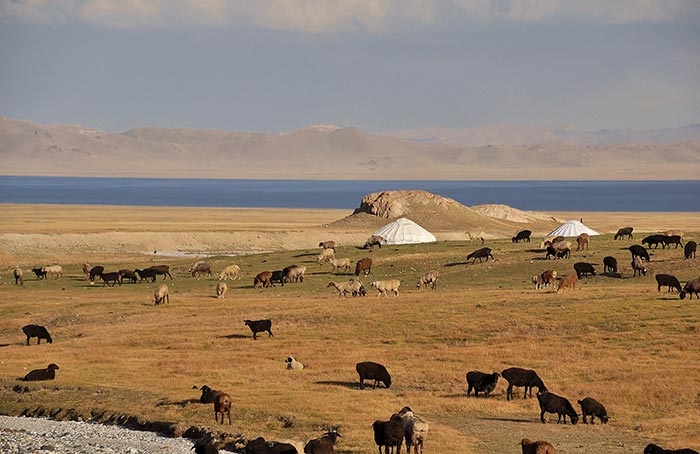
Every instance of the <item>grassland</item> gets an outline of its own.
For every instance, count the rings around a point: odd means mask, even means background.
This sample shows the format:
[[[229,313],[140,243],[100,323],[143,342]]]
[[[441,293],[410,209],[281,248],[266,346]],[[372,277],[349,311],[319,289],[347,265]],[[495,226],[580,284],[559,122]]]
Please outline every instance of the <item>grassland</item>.
[[[427,453],[517,453],[520,438],[547,439],[562,453],[639,452],[652,441],[671,447],[700,447],[700,387],[700,303],[695,299],[681,301],[675,293],[657,292],[653,274],[667,271],[683,281],[700,276],[700,259],[685,261],[679,248],[653,251],[648,277],[630,278],[628,241],[613,241],[609,234],[593,238],[590,251],[574,253],[570,260],[547,261],[535,245],[500,240],[488,241],[497,261],[479,264],[465,263],[466,254],[481,246],[465,241],[385,247],[370,253],[351,246],[338,247],[337,256],[356,259],[371,255],[375,263],[369,280],[398,277],[402,282],[401,297],[378,298],[371,290],[365,298],[338,298],[327,282],[350,277],[330,275],[330,266],[316,263],[317,249],[301,249],[233,257],[209,257],[216,271],[233,262],[241,266],[244,279],[231,283],[225,300],[214,299],[217,277],[196,279],[186,274],[192,259],[125,254],[98,257],[109,271],[167,262],[175,270],[170,304],[155,307],[151,300],[156,283],[128,284],[118,287],[91,286],[82,278],[79,261],[62,261],[67,274],[61,280],[37,281],[30,275],[22,288],[9,283],[9,267],[0,272],[0,413],[17,414],[28,407],[69,408],[126,413],[152,420],[215,426],[211,406],[197,403],[199,392],[191,387],[204,384],[227,391],[234,398],[233,425],[223,429],[268,438],[305,440],[317,436],[324,424],[341,425],[340,453],[375,452],[370,425],[408,404],[432,424]],[[499,371],[512,365],[536,369],[550,390],[573,401],[590,395],[605,404],[612,419],[607,426],[540,424],[537,399],[506,401],[503,381],[489,399],[465,398],[467,370]],[[549,267],[568,274],[577,260],[600,264],[606,254],[618,257],[624,278],[598,276],[581,281],[575,292],[560,294],[531,288],[530,276]],[[267,289],[252,289],[252,278],[258,271],[278,269],[293,263],[308,266],[306,282]],[[393,376],[392,388],[359,390],[354,365],[366,359],[385,364]],[[18,394],[9,391],[25,373],[53,361],[61,366],[54,382],[30,385],[32,393]],[[54,344],[25,347],[21,327],[29,322],[47,326],[54,338]],[[274,338],[262,335],[254,342],[243,319],[272,318]],[[418,275],[429,269],[437,269],[443,274],[436,291],[414,289]],[[308,366],[304,371],[285,371],[283,359],[290,354]],[[697,231],[686,235],[697,240]]]

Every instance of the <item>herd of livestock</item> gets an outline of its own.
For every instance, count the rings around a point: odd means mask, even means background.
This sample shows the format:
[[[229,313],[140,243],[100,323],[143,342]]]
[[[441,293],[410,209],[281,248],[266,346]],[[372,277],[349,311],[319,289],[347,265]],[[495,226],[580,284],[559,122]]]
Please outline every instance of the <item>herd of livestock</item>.
[[[536,395],[540,409],[540,421],[545,424],[545,413],[556,413],[560,422],[566,423],[567,416],[573,425],[582,417],[585,424],[593,424],[594,417],[606,424],[610,419],[604,406],[589,396],[577,401],[581,409],[580,415],[567,398],[551,393],[534,370],[511,367],[500,372],[486,373],[474,369],[466,374],[467,396],[483,394],[486,399],[495,388],[500,377],[508,381],[506,400],[513,399],[513,387],[525,387],[524,398],[532,397],[532,387],[538,388]],[[400,452],[405,440],[407,454],[413,448],[415,454],[422,452],[429,428],[429,424],[409,407],[404,407],[386,420],[377,420],[372,425],[374,439],[380,453]],[[683,248],[684,259],[696,258],[697,242],[688,240],[683,246],[683,232],[670,231],[645,237],[639,245],[630,245],[632,276],[647,274],[644,262],[650,262],[649,248]],[[108,271],[102,265],[92,266],[86,263],[81,267],[85,277],[92,286],[99,277],[105,287],[146,281],[155,282],[158,275],[173,280],[169,265],[157,265],[141,269]],[[551,268],[531,277],[534,289],[550,288],[560,292],[570,289],[575,290],[576,282],[584,276],[596,276],[595,263],[577,262],[573,265],[574,272],[561,277]],[[330,281],[327,286],[336,289],[338,297],[365,296],[367,291],[360,277],[371,273],[373,259],[366,257],[355,262],[354,276],[347,282]],[[307,266],[291,265],[280,270],[259,272],[253,279],[253,288],[274,286],[292,282],[303,283]],[[205,385],[200,388],[202,392],[200,403],[213,403],[215,420],[223,424],[225,415],[230,425],[232,399],[226,392],[214,390]],[[384,365],[367,361],[356,364],[360,389],[369,380],[375,388],[381,383],[388,389],[391,385],[391,376]],[[683,287],[676,277],[668,274],[655,274],[659,292],[665,285],[669,291],[677,290],[681,299],[694,294],[700,299],[700,278],[689,280]],[[268,441],[260,437],[249,441],[245,448],[246,454],[297,453],[301,449],[287,443]],[[348,258],[335,258],[335,241],[325,241],[318,244],[323,250],[316,261],[330,264],[334,273],[351,271],[353,262]],[[573,244],[562,237],[545,238],[539,247],[546,251],[545,259],[570,259]],[[304,454],[332,454],[337,438],[342,436],[335,427],[321,437],[308,442],[303,449]],[[228,289],[227,280],[242,279],[239,265],[229,265],[220,272],[216,292],[216,298],[224,298]],[[523,454],[554,454],[556,449],[548,442],[523,439],[521,445]],[[370,288],[376,289],[378,296],[399,295],[400,279],[371,281]],[[27,345],[33,337],[51,344],[53,340],[46,327],[31,324],[23,327]],[[56,264],[31,268],[37,280],[63,277],[63,268]],[[33,370],[24,377],[25,381],[52,380],[59,365],[52,363],[45,368]],[[437,270],[429,270],[419,277],[415,287],[436,289],[441,275]],[[259,320],[244,320],[256,340],[257,333],[266,332],[273,338],[271,319]],[[187,270],[192,277],[212,277],[213,273],[210,262],[198,261]],[[603,259],[604,275],[622,278],[616,257],[608,256]],[[472,263],[495,260],[490,248],[484,247],[471,252],[467,257]],[[677,453],[682,454],[699,454],[692,449],[666,450],[650,443],[644,450],[645,454]],[[162,283],[154,291],[154,305],[170,302],[169,288]],[[586,233],[576,238],[576,251],[588,250],[590,239]],[[512,239],[513,243],[530,242],[531,230],[521,230]],[[624,227],[617,232],[615,239],[633,239],[633,227]],[[291,356],[284,361],[289,370],[300,370],[305,367]],[[372,236],[365,244],[365,248],[381,247],[381,238]],[[18,267],[13,270],[16,285],[24,282],[22,269]],[[216,452],[212,446],[196,446],[196,452]]]

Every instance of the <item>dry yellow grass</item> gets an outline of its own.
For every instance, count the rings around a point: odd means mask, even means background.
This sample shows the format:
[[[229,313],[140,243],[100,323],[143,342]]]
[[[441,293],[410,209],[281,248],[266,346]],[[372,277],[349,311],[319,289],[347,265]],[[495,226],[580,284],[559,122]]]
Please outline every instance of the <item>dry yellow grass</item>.
[[[563,261],[547,261],[529,245],[491,241],[497,261],[473,265],[463,262],[476,245],[458,241],[382,248],[371,253],[375,261],[371,279],[401,278],[401,297],[377,298],[371,289],[365,298],[337,298],[327,281],[348,278],[329,275],[330,267],[316,264],[317,248],[237,257],[211,257],[216,271],[233,262],[242,267],[243,280],[230,282],[226,299],[215,299],[216,278],[192,279],[186,272],[192,260],[177,258],[159,259],[176,269],[169,305],[154,307],[151,299],[156,284],[129,284],[113,288],[89,285],[80,276],[79,261],[62,262],[67,272],[63,280],[35,281],[30,275],[22,288],[8,283],[5,269],[0,287],[0,396],[0,412],[12,414],[28,407],[79,408],[135,414],[148,419],[215,426],[211,406],[197,403],[199,392],[191,386],[205,384],[227,392],[234,398],[232,430],[255,436],[304,440],[316,436],[323,424],[340,424],[344,437],[338,445],[342,452],[375,452],[370,425],[408,404],[432,424],[426,450],[435,453],[519,452],[520,438],[548,439],[561,453],[640,452],[647,443],[658,440],[669,446],[700,446],[697,385],[700,381],[700,315],[697,299],[681,301],[676,294],[657,293],[653,272],[671,272],[683,281],[700,276],[700,259],[684,262],[680,249],[653,251],[649,277],[617,279],[601,276],[584,280],[576,292],[564,295],[531,289],[530,275],[550,267],[567,274],[577,260],[600,264],[605,255],[616,255],[622,269],[629,271],[629,253],[621,248],[631,243],[604,237],[593,238],[590,250]],[[505,401],[505,385],[501,382],[490,399],[465,398],[467,370],[499,371],[511,365],[536,369],[550,390],[573,401],[590,395],[605,404],[613,420],[606,426],[540,424],[536,399]],[[306,282],[268,289],[252,289],[252,278],[258,271],[277,269],[292,263],[308,266]],[[391,388],[359,391],[354,364],[367,359],[385,364],[395,380]],[[61,365],[54,382],[30,385],[32,393],[18,395],[9,391],[27,371],[51,362]],[[54,344],[25,347],[21,327],[29,322],[47,326],[54,337]],[[252,340],[243,319],[272,318],[275,337]],[[103,256],[107,270],[148,265],[151,257]],[[436,291],[414,289],[418,276],[428,269],[438,269],[443,274]],[[285,371],[283,359],[290,354],[308,366],[302,371]],[[336,254],[357,259],[370,254],[347,245]],[[293,426],[285,429],[281,417],[291,418]]]

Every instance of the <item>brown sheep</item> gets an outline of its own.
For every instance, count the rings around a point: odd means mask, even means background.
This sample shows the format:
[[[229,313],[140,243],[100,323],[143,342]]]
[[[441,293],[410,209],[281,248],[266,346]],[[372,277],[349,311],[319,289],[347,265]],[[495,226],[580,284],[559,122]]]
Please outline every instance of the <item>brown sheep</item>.
[[[226,414],[228,418],[229,425],[231,425],[231,419],[230,410],[232,402],[231,397],[227,394],[223,392],[219,391],[214,397],[214,403],[213,401],[215,416],[215,420],[219,422],[218,418],[218,414],[221,413],[221,424],[225,423],[224,422],[224,414]]]
[[[261,285],[265,288],[269,287],[271,284],[274,288],[274,285],[271,280],[272,280],[272,272],[268,271],[265,271],[258,274],[254,279],[253,288],[258,288],[259,285]]]
[[[558,289],[557,293],[561,293],[567,288],[571,287],[572,291],[575,291],[576,284],[578,280],[577,274],[573,273],[563,277],[559,285],[559,289]]]
[[[335,249],[336,244],[335,241],[330,240],[328,241],[324,241],[319,243],[319,247],[321,247],[324,249]]]
[[[545,441],[531,441],[527,438],[521,439],[522,454],[555,454],[555,448],[549,443]]]
[[[589,243],[589,236],[587,233],[583,233],[578,236],[576,240],[577,244],[577,248],[576,251],[583,251],[585,246],[586,249],[588,249]]]
[[[355,275],[358,276],[362,271],[366,277],[368,275],[371,273],[372,262],[372,259],[370,258],[364,258],[357,261],[355,271]]]

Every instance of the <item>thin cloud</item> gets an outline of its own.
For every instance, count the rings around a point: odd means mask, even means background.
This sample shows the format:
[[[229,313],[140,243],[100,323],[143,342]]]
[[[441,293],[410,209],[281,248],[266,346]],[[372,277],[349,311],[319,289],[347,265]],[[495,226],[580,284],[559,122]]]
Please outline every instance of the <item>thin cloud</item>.
[[[540,22],[568,20],[596,23],[661,22],[700,17],[700,3],[696,0],[594,0],[579,1],[564,0],[0,0],[0,17],[33,22],[48,23],[80,21],[99,26],[122,28],[149,28],[179,26],[230,26],[243,25],[272,29],[319,33],[353,30],[380,32],[393,29],[428,25],[455,18],[464,22]]]

